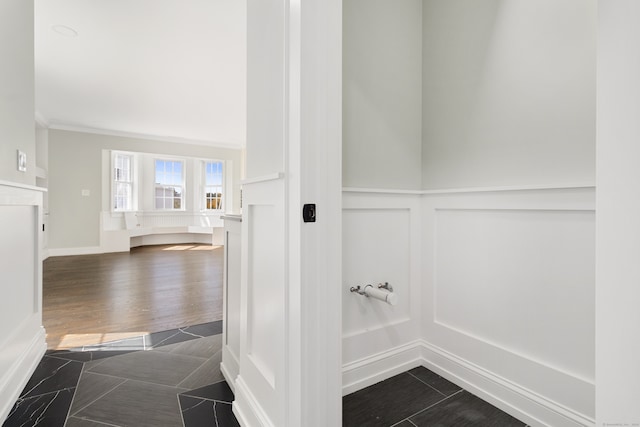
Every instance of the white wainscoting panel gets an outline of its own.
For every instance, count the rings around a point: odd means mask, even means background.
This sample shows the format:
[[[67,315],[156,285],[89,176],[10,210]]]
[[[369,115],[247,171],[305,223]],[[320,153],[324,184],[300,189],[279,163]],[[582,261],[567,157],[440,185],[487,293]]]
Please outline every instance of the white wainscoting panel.
[[[18,184],[0,182],[0,270],[2,274],[2,297],[0,301],[0,423],[4,420],[35,369],[46,349],[45,334],[42,325],[42,260],[41,256],[42,240],[41,234],[42,214],[42,190]]]
[[[465,378],[466,366],[474,366],[478,373],[486,372],[486,379],[499,378],[510,385],[510,391],[524,390],[567,422],[555,425],[590,425],[594,417],[595,211],[595,192],[593,188],[427,195],[423,196],[423,337],[427,346],[437,350],[437,358],[450,356],[451,366],[457,367],[452,379]],[[500,404],[510,412],[527,411],[507,396]],[[530,415],[544,426],[545,413]],[[470,379],[471,385],[481,392],[487,389]]]
[[[371,284],[376,285],[386,281],[392,286],[398,298],[398,303],[395,307],[386,303],[350,292],[348,285],[343,288],[343,335],[348,336],[385,327],[391,324],[403,323],[409,320],[409,304],[411,299],[410,278],[410,208],[389,209],[349,209],[343,211],[343,256],[346,261],[343,276],[344,283],[351,286]]]
[[[240,334],[241,296],[240,292],[241,258],[241,218],[225,217],[224,240],[224,276],[223,280],[224,288],[223,308],[224,318],[223,341],[221,370],[231,388],[235,391],[235,380],[239,372]]]
[[[284,272],[282,268],[282,262],[275,262],[268,254],[277,257],[282,256],[282,246],[278,243],[283,241],[280,227],[275,226],[278,222],[275,206],[267,205],[249,205],[248,210],[248,219],[249,237],[247,250],[250,268],[248,272],[248,342],[247,353],[269,384],[275,389],[275,370],[278,360],[277,343],[272,335],[274,330],[280,330],[283,323],[283,313],[278,310],[284,299]]]
[[[284,309],[285,305],[285,252],[284,179],[278,179],[246,184],[243,188],[244,199],[240,248],[242,269],[240,295],[240,336],[239,373],[235,382],[236,394],[234,410],[242,425],[276,426],[282,424],[285,363]]]
[[[435,268],[434,293],[435,322],[496,346],[593,381],[594,360],[582,356],[592,352],[594,347],[594,240],[595,216],[593,212],[578,211],[522,210],[444,210],[436,210]]]
[[[420,196],[403,194],[374,194],[355,192],[345,192],[343,199],[343,392],[352,392],[394,375],[401,367],[414,366],[417,359],[405,356],[396,357],[397,349],[415,341],[419,337],[420,317],[420,266],[419,262],[420,242]],[[348,291],[351,286],[376,284],[387,281],[398,297],[398,304],[394,306]]]

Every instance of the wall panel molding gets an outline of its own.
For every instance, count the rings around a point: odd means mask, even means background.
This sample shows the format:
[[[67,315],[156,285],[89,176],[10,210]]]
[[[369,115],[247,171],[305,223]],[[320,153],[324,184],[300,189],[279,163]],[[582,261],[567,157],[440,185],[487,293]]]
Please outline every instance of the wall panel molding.
[[[594,183],[571,183],[560,185],[539,185],[517,186],[472,187],[466,188],[437,189],[429,190],[396,189],[374,188],[343,187],[343,193],[382,194],[421,195],[435,195],[481,193],[520,192],[559,190],[577,190],[579,189],[592,190],[596,189]]]
[[[411,288],[412,298],[420,294],[420,303],[411,307],[404,317],[384,318],[343,329],[343,393],[347,394],[421,364],[466,388],[531,425],[560,426],[594,425],[593,329],[594,282],[595,188],[587,185],[571,187],[491,189],[431,192],[343,189],[344,235],[377,215],[383,220],[402,221],[403,209],[409,211],[411,249],[409,257],[420,269]],[[364,253],[376,242],[384,244],[384,227],[369,223],[369,234],[380,238],[372,241],[363,231],[362,251],[345,251],[344,269],[346,277],[357,260],[348,253]],[[344,305],[349,307],[351,295],[344,294]]]
[[[343,364],[349,366],[359,360],[364,360],[391,349],[414,341],[419,337],[420,317],[420,240],[421,234],[420,197],[412,194],[395,194],[343,193],[343,281],[342,285],[343,327]],[[350,286],[373,284],[389,281],[399,299],[398,305],[394,306],[350,292]],[[369,380],[354,379],[360,375],[369,375],[356,373],[348,390],[353,391],[365,384],[370,385]],[[383,367],[386,361],[380,360],[376,365]],[[371,378],[382,378],[378,373]]]
[[[577,188],[491,193],[422,195],[423,239],[422,256],[423,272],[423,311],[422,338],[428,343],[495,376],[499,377],[565,408],[572,414],[569,418],[590,422],[594,417],[595,338],[593,329],[595,310],[595,188]],[[467,380],[473,387],[474,375]]]
[[[285,356],[286,338],[284,330],[285,314],[276,308],[284,306],[286,296],[285,255],[285,216],[283,212],[285,184],[283,179],[272,179],[243,185],[244,201],[240,237],[240,248],[242,272],[240,280],[239,328],[240,336],[238,361],[239,373],[235,381],[236,399],[233,406],[242,425],[254,425],[267,426],[280,424],[283,416],[279,395],[285,382]]]
[[[0,266],[6,291],[0,301],[0,347],[2,355],[0,359],[0,422],[5,419],[19,395],[28,381],[46,350],[45,332],[42,326],[42,230],[43,217],[42,206],[44,189],[20,184],[0,182]]]

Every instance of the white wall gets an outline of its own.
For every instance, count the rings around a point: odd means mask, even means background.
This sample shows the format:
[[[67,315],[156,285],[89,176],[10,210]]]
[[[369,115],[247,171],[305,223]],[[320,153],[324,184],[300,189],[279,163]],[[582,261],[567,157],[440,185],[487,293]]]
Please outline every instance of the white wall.
[[[526,185],[558,185],[593,184],[595,180],[595,66],[596,0],[542,0],[533,2],[525,0],[424,0],[423,131],[423,189],[432,189]]]
[[[247,41],[247,129],[246,178],[254,178],[283,171],[285,166],[285,162],[283,149],[285,134],[284,118],[285,110],[284,81],[282,77],[285,71],[284,28],[277,24],[283,22],[284,16],[283,6],[268,1],[260,5],[247,1],[247,26],[249,30]],[[251,39],[252,33],[258,35],[259,41]],[[255,141],[251,145],[248,141]]]
[[[422,0],[389,1],[385,0],[344,0],[343,19],[344,42],[343,47],[343,185],[347,187],[357,187],[396,189],[419,189],[421,184],[421,140],[422,32]]]
[[[640,365],[637,360],[640,349],[640,311],[637,306],[640,299],[640,249],[638,245],[640,200],[637,196],[639,191],[640,173],[637,162],[640,157],[640,103],[640,64],[637,53],[640,48],[640,4],[634,0],[599,1],[598,64],[598,126],[597,145],[598,167],[597,232],[596,319],[597,425],[640,425],[640,406],[637,401],[640,394]]]
[[[35,118],[34,95],[34,58],[33,1],[3,0],[0,4],[0,56],[2,63],[0,70],[0,180],[22,183],[31,185],[35,185],[35,171],[36,159],[34,122]],[[27,153],[27,172],[21,172],[17,170],[17,149]]]
[[[83,248],[100,246],[100,213],[103,207],[103,187],[102,182],[103,150],[117,150],[173,156],[208,158],[229,160],[234,164],[240,164],[240,150],[236,150],[129,138],[124,137],[57,130],[49,130],[49,218],[50,224],[49,245],[50,249],[63,248]],[[239,168],[233,168],[233,180],[234,184],[233,211],[239,211]],[[90,190],[90,196],[81,196],[82,189]]]

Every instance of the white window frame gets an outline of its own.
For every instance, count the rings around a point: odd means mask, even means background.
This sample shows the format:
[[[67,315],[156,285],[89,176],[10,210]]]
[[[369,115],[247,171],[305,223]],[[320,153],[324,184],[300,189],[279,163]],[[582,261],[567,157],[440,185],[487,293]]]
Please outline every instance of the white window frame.
[[[201,200],[202,206],[202,210],[208,212],[220,212],[224,210],[225,202],[225,174],[226,166],[224,161],[212,159],[202,160],[201,186],[202,190]],[[221,170],[220,174],[221,178],[221,185],[207,185],[207,164],[220,163],[221,165]],[[207,196],[209,192],[208,189],[218,188],[220,196],[218,206],[217,208],[210,208],[208,203],[209,199]]]
[[[154,184],[153,191],[153,206],[155,211],[185,211],[186,209],[185,203],[186,203],[185,191],[186,191],[185,179],[186,169],[185,171],[186,164],[184,159],[168,158],[153,158],[153,180]],[[156,182],[157,174],[157,161],[179,163],[182,165],[181,170],[180,185],[172,184],[161,184]],[[179,187],[181,191],[180,196],[180,208],[171,208],[164,207],[160,208],[157,206],[158,196],[158,190],[166,191],[170,189],[174,189]],[[169,197],[162,197],[165,201]],[[173,199],[175,203],[175,197],[170,198]]]
[[[111,211],[115,213],[128,212],[135,211],[137,207],[136,204],[136,192],[137,186],[135,157],[133,153],[126,152],[112,151],[111,162],[111,195],[110,197]],[[129,191],[128,208],[119,208],[116,206],[117,192],[118,184],[129,187]],[[116,169],[118,158],[124,158],[128,159],[130,172],[129,173],[129,181],[119,179],[116,172]]]

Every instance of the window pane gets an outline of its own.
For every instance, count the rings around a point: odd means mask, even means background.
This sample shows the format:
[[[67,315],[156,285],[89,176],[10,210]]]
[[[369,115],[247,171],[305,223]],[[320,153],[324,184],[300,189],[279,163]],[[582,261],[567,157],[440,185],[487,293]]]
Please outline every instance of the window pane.
[[[164,172],[165,162],[161,160],[156,160],[156,165],[155,167],[157,172]]]
[[[133,209],[133,172],[132,168],[133,162],[133,156],[125,154],[114,154],[113,159],[113,173],[112,194],[113,200],[112,205],[114,210],[118,211],[129,210]]]
[[[183,165],[183,161],[161,160],[155,160],[155,180],[156,184],[155,193],[155,205],[156,209],[165,209],[170,210],[182,208]]]
[[[205,162],[204,185],[204,189],[205,209],[222,209],[222,199],[223,169],[223,163],[219,161],[213,162]]]

